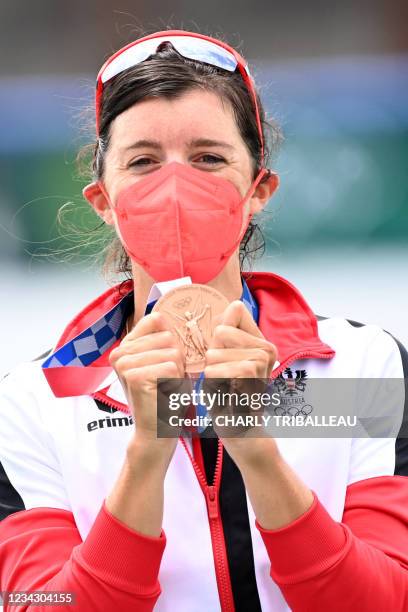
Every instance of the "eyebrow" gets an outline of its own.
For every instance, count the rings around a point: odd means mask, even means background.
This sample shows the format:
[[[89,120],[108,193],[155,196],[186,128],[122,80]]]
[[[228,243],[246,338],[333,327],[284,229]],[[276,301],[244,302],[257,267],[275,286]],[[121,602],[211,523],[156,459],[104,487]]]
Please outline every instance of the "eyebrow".
[[[190,141],[189,146],[192,147],[202,147],[200,146],[209,147],[222,147],[230,149],[234,148],[231,144],[227,143],[227,142],[204,138],[199,138],[201,139],[197,139]]]
[[[235,148],[227,142],[204,138],[201,138],[192,140],[187,145],[192,148],[197,147],[221,147],[231,149]],[[123,149],[124,152],[137,149],[144,148],[162,149],[162,146],[160,142],[154,140],[142,139],[135,142],[128,146]]]

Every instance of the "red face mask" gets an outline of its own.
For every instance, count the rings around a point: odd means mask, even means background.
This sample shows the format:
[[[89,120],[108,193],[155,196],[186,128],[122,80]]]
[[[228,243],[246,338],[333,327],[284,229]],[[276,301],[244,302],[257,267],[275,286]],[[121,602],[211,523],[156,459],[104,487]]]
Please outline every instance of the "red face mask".
[[[210,173],[195,169],[190,166],[175,162],[171,162],[120,192],[115,207],[118,226],[124,247],[131,258],[142,266],[157,282],[190,276],[193,282],[204,284],[218,275],[239,244],[249,224],[250,216],[243,227],[243,210],[245,202],[250,198],[258,184],[267,171],[261,170],[244,199],[230,181]]]

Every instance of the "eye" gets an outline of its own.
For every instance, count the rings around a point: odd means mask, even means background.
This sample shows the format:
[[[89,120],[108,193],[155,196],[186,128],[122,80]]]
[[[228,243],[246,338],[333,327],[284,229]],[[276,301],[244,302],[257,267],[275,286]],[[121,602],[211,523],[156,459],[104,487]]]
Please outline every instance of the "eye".
[[[128,167],[143,168],[144,168],[153,164],[158,163],[156,162],[152,158],[146,157],[141,157],[133,161],[128,164]]]
[[[220,164],[225,162],[224,158],[220,156],[212,154],[203,154],[194,160],[197,163],[203,163],[207,165],[211,165]]]

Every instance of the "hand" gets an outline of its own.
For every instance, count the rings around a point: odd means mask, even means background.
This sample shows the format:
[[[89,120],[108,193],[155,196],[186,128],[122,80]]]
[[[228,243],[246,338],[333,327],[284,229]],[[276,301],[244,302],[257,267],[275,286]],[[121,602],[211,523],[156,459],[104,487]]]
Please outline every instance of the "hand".
[[[241,389],[245,384],[245,380],[241,386],[238,379],[269,379],[277,357],[277,348],[265,338],[242,301],[237,300],[230,303],[222,315],[220,323],[216,326],[206,354],[206,366],[204,372],[205,380],[213,378],[224,378],[233,379],[231,383],[235,391],[238,384]],[[241,437],[222,437],[222,428],[218,428],[214,424],[214,429],[222,440],[224,445],[237,464],[242,461],[249,460],[254,461],[266,446],[266,441],[246,437],[251,432],[239,432]],[[218,406],[215,413],[228,412],[228,407]],[[274,441],[270,440],[267,444],[271,447]],[[248,391],[254,391],[253,383]],[[227,428],[230,435],[232,428]],[[214,409],[212,415],[214,420]]]
[[[125,337],[119,346],[110,352],[110,362],[117,374],[125,392],[132,415],[136,426],[135,435],[138,445],[143,441],[149,440],[152,447],[164,449],[171,456],[177,444],[178,437],[162,438],[153,445],[152,442],[157,436],[157,378],[184,378],[185,372],[185,364],[183,352],[161,313],[155,312],[141,318],[132,330]]]
[[[206,360],[205,377],[220,378],[269,378],[271,372],[277,357],[277,349],[272,343],[265,339],[243,302],[239,300],[235,300],[228,305],[221,317],[220,323],[216,326],[206,354]]]

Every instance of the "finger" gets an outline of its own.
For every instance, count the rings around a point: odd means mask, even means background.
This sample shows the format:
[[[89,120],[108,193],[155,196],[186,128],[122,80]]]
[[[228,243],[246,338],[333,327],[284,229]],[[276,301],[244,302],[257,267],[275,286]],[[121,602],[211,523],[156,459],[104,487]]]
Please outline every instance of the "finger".
[[[209,344],[208,350],[212,349],[235,348],[260,348],[274,354],[271,358],[277,359],[277,347],[263,337],[257,337],[240,329],[226,325],[218,325],[214,330],[214,332]]]
[[[179,343],[172,332],[168,330],[152,333],[133,339],[128,339],[125,343],[124,339],[119,346],[112,350],[111,355],[116,354],[116,359],[118,355],[133,354],[150,350],[164,348],[178,347]]]
[[[141,318],[136,324],[131,331],[127,334],[122,342],[126,342],[134,339],[140,337],[153,333],[170,329],[163,316],[162,313],[155,311]]]
[[[215,327],[214,331],[209,344],[209,349],[236,348],[252,348],[258,339],[250,334],[237,328],[222,324]]]
[[[263,335],[245,304],[240,300],[233,300],[224,311],[221,321],[221,324],[228,325],[241,329],[252,335],[259,337],[263,337]]]
[[[235,361],[225,362],[221,364],[214,364],[206,366],[204,370],[204,374],[205,378],[217,378],[221,379],[228,378],[258,378],[260,375],[258,371],[257,362],[248,360],[243,360],[241,361]]]
[[[220,349],[214,348],[212,349],[208,349],[205,356],[206,365],[213,365],[219,363],[248,360],[260,362],[261,366],[268,370],[271,369],[275,362],[275,352],[272,350],[267,350],[260,348],[248,348],[244,349],[236,348],[228,348]]]
[[[161,363],[151,364],[147,366],[130,369],[126,372],[126,382],[131,385],[143,384],[148,380],[156,380],[160,378],[177,378],[179,377],[177,365],[174,361],[167,361]]]
[[[176,364],[180,376],[184,377],[184,372],[185,368],[184,357],[180,350],[176,348],[169,348],[165,349],[159,349],[137,354],[126,354],[119,357],[119,358],[112,362],[119,376],[123,376],[125,372],[131,369],[144,367],[161,363],[172,361]]]

